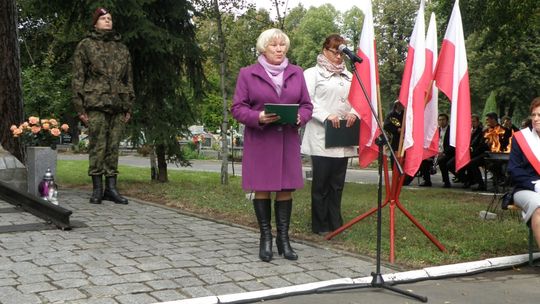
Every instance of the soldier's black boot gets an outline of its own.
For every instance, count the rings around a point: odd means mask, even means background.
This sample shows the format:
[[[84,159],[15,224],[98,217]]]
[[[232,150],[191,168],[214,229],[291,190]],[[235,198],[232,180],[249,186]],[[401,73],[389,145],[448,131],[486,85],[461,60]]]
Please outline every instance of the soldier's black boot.
[[[90,198],[89,202],[93,204],[100,204],[102,203],[103,191],[103,186],[102,175],[91,175],[93,188],[92,195]]]
[[[117,190],[116,187],[117,176],[106,176],[105,181],[105,189],[103,197],[103,200],[113,201],[114,203],[119,204],[128,204],[128,200],[122,196],[120,194]]]
[[[271,220],[271,199],[253,199],[253,203],[255,212],[259,226],[260,232],[259,256],[262,261],[269,262],[273,258],[272,245]]]
[[[284,258],[291,260],[297,260],[298,256],[290,246],[288,231],[289,231],[290,221],[292,209],[292,199],[284,201],[275,201],[274,207],[275,211],[276,223],[277,230],[276,243],[278,250],[279,255],[283,254]]]

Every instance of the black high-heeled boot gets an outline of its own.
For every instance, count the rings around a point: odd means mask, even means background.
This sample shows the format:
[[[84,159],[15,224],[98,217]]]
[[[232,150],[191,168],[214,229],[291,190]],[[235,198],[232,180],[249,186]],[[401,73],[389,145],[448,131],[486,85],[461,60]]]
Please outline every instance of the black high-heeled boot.
[[[103,200],[113,201],[114,203],[119,204],[128,204],[128,200],[122,196],[120,194],[117,190],[116,188],[117,176],[106,176],[105,181],[105,190],[103,196]]]
[[[89,202],[92,204],[100,204],[102,203],[103,191],[103,186],[102,175],[91,175],[93,187],[92,195],[90,198]]]
[[[277,230],[276,243],[278,250],[279,255],[283,254],[284,258],[291,260],[297,260],[298,256],[290,246],[288,231],[289,231],[290,221],[292,209],[292,199],[284,201],[275,201],[274,207],[275,209],[276,224]]]
[[[259,227],[260,231],[259,258],[263,261],[267,262],[271,261],[273,256],[272,247],[271,219],[271,199],[253,199],[253,204]]]

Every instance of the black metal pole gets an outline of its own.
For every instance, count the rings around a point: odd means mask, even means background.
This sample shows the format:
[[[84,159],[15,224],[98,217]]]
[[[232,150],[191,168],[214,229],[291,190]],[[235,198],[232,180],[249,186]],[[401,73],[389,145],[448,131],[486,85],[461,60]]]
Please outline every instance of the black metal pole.
[[[377,206],[377,229],[376,252],[376,275],[381,273],[380,267],[381,261],[381,250],[382,228],[382,171],[383,153],[384,139],[380,137],[376,139],[379,150],[378,155],[378,183]],[[375,277],[373,277],[373,278],[375,282]]]

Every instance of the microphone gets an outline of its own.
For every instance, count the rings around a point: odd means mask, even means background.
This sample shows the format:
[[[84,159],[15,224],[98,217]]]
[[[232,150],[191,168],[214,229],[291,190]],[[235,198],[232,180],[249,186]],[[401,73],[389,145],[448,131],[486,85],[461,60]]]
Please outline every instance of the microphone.
[[[342,44],[338,46],[339,51],[340,51],[347,55],[348,58],[353,62],[362,63],[363,59],[357,56],[355,53],[348,49],[346,45]]]

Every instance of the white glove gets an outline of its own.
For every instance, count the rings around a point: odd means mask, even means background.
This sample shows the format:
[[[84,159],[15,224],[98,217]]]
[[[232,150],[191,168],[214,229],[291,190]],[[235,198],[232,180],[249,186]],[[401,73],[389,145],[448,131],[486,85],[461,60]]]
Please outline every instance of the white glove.
[[[534,185],[534,190],[536,193],[540,193],[540,180],[537,180],[532,182]]]

